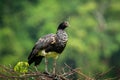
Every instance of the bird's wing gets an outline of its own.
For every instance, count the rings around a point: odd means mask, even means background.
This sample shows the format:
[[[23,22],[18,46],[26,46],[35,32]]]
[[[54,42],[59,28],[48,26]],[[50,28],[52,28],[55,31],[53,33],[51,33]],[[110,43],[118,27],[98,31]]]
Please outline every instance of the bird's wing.
[[[37,41],[30,54],[28,58],[29,59],[30,59],[38,54],[39,51],[44,49],[50,45],[53,44],[57,43],[56,42],[56,34],[49,34],[41,38]]]

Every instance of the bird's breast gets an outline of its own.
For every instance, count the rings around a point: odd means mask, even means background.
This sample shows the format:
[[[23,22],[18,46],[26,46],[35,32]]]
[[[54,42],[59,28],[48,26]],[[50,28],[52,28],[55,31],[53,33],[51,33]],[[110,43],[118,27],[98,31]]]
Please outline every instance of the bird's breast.
[[[60,43],[66,43],[68,40],[68,36],[66,32],[64,31],[58,31],[57,34],[57,38]]]

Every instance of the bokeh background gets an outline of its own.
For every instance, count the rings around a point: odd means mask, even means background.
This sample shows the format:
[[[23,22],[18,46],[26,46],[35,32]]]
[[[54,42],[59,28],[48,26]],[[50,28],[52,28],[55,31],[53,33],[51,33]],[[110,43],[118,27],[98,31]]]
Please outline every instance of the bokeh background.
[[[69,36],[69,40],[66,48],[59,58],[57,62],[57,66],[60,67],[64,67],[64,62],[73,68],[80,68],[82,72],[86,74],[87,75],[94,77],[96,74],[104,72],[110,70],[108,75],[106,76],[109,77],[116,77],[120,76],[120,0],[0,0],[0,64],[5,65],[10,65],[8,64],[14,65],[19,61],[27,61],[27,58],[31,50],[35,43],[39,38],[40,37],[49,33],[55,33],[57,27],[59,23],[65,20],[68,20],[71,26],[66,29],[67,32]],[[40,65],[39,67],[40,69],[44,69],[44,60]]]

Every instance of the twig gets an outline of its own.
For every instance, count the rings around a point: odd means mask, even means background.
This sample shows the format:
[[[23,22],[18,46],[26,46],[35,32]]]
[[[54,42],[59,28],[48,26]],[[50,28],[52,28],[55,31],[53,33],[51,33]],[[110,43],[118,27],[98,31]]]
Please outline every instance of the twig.
[[[5,66],[0,65],[0,66],[2,70],[1,74],[2,72],[3,74],[3,71],[10,75],[14,74],[19,75],[19,74],[12,69]]]
[[[77,73],[82,76],[87,80],[95,80],[87,76],[80,71],[80,69],[73,69],[65,63],[66,66],[72,71],[76,73]]]

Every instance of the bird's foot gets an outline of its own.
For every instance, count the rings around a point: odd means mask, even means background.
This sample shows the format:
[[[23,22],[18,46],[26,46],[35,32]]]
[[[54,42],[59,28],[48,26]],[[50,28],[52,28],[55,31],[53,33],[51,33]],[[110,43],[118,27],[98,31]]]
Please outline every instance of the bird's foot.
[[[56,73],[56,72],[57,71],[53,70],[53,74],[55,77]]]
[[[50,75],[50,72],[46,71],[42,73],[49,75]]]

